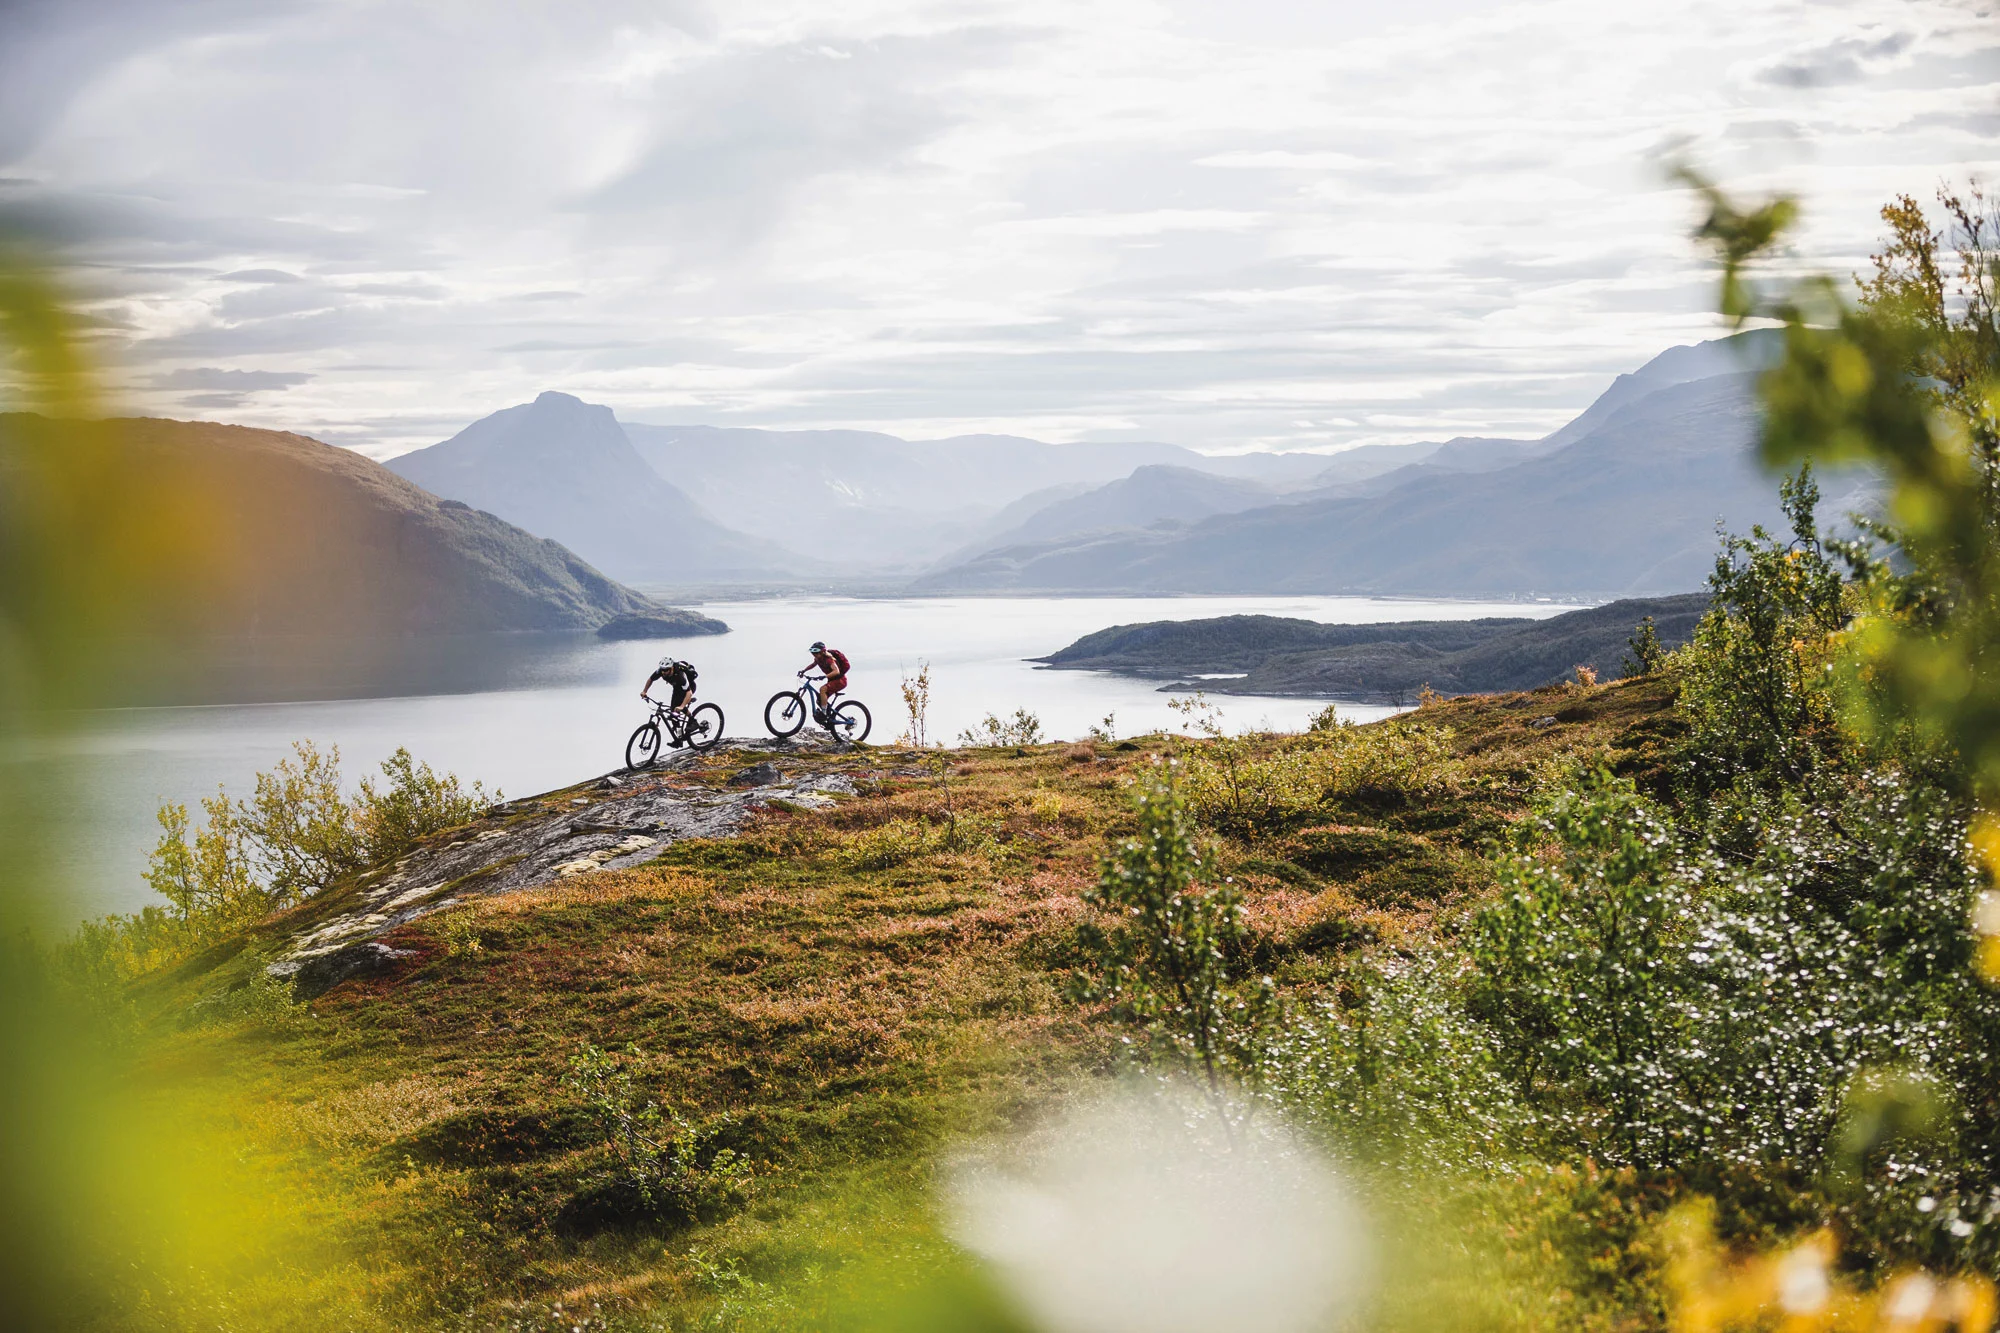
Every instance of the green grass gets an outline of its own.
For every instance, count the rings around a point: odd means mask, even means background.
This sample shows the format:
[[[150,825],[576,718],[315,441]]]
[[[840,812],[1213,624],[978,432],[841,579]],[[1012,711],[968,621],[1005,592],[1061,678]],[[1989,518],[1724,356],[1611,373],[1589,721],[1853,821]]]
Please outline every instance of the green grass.
[[[947,790],[916,769],[825,810],[767,812],[736,838],[676,843],[651,863],[465,907],[479,951],[452,958],[434,916],[384,938],[413,956],[391,975],[347,981],[297,1013],[244,989],[286,935],[351,903],[351,885],[144,984],[140,996],[153,1017],[136,1098],[158,1102],[162,1127],[191,1117],[197,1157],[273,1219],[241,1261],[227,1300],[244,1326],[557,1325],[553,1309],[637,1327],[926,1327],[924,1309],[977,1310],[993,1329],[1011,1325],[974,1266],[943,1239],[931,1214],[935,1166],[956,1142],[1020,1124],[1042,1103],[1111,1068],[1118,1037],[1063,999],[1086,889],[1106,844],[1131,826],[1125,783],[1173,741],[956,751]],[[1673,726],[1665,687],[1641,680],[1591,691],[1453,701],[1425,709],[1424,721],[1451,728],[1455,770],[1448,788],[1407,803],[1373,793],[1331,803],[1294,826],[1217,839],[1213,865],[1245,887],[1256,963],[1299,997],[1334,988],[1353,951],[1448,937],[1491,880],[1482,858],[1552,758],[1597,753],[1636,773],[1657,762]],[[561,1080],[583,1044],[639,1051],[645,1089],[756,1164],[749,1201],[725,1217],[637,1216],[601,1203],[611,1153]],[[720,758],[709,781],[745,763]],[[1509,1291],[1547,1287],[1514,1274]]]

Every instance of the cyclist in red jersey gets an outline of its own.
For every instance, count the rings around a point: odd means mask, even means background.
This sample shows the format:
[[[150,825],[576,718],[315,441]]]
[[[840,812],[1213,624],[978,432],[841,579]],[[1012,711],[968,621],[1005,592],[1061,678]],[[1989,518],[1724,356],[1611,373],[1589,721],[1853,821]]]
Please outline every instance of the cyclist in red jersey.
[[[817,641],[810,648],[814,668],[818,668],[826,677],[818,691],[822,709],[828,708],[831,697],[844,689],[848,683],[849,659],[839,649],[829,649],[825,643]]]

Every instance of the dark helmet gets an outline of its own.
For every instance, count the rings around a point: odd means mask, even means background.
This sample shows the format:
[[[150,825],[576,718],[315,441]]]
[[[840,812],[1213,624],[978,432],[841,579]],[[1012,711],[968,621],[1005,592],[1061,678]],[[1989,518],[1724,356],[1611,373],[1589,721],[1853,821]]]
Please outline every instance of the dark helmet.
[[[825,651],[826,646],[823,641],[816,641],[811,645],[810,652],[816,655]]]

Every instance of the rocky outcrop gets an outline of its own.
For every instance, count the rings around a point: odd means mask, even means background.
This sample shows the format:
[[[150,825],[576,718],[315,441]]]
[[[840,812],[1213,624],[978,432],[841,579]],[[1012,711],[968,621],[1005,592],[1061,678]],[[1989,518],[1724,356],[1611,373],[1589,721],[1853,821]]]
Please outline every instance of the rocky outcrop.
[[[716,755],[674,754],[652,769],[611,773],[585,786],[495,805],[481,820],[361,876],[358,904],[296,932],[266,969],[306,999],[356,976],[380,972],[408,955],[380,939],[405,924],[478,898],[526,891],[575,876],[642,866],[680,839],[731,837],[752,813],[779,803],[793,809],[820,809],[872,785],[886,772],[852,748],[816,736],[786,740],[747,742]],[[746,765],[718,783],[714,777],[733,763]]]

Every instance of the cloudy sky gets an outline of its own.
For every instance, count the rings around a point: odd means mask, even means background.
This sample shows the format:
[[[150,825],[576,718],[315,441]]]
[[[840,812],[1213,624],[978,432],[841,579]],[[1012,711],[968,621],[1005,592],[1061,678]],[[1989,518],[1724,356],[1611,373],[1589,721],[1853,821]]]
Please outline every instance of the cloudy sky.
[[[131,410],[291,428],[383,456],[445,437],[476,417],[552,387],[611,404],[629,421],[878,428],[914,438],[997,430],[1055,439],[1160,439],[1225,451],[1548,431],[1661,347],[1713,334],[1712,282],[1685,239],[1693,207],[1663,171],[1682,156],[1744,191],[1787,187],[1809,202],[1800,260],[1849,270],[1864,263],[1883,198],[2000,167],[2000,23],[1984,0],[1538,0],[1510,5],[1462,0],[616,0],[13,0],[0,8],[0,208],[61,232],[102,329],[104,357]]]

